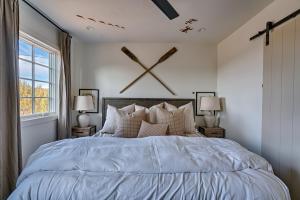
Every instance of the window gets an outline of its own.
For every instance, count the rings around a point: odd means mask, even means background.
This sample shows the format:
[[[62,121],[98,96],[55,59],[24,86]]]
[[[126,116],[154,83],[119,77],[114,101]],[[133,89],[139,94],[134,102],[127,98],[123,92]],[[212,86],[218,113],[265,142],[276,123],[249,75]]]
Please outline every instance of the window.
[[[57,64],[57,51],[45,45],[38,41],[31,38],[21,36],[19,40],[19,79],[20,101],[20,114],[23,118],[25,116],[42,115],[46,115],[51,113],[55,113],[56,109],[56,82],[57,78],[56,74]]]

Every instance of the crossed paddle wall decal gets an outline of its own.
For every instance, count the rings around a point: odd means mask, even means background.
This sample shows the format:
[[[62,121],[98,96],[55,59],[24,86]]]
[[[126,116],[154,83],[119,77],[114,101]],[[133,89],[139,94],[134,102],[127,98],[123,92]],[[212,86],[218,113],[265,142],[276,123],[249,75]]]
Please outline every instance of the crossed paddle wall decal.
[[[119,92],[121,93],[125,92],[125,91],[140,79],[145,75],[148,73],[151,75],[164,87],[173,95],[176,95],[173,91],[160,80],[151,70],[159,64],[165,61],[169,58],[175,53],[177,52],[177,49],[174,47],[162,56],[160,58],[156,63],[149,68],[146,67],[131,51],[125,47],[122,47],[121,50],[124,53],[132,60],[137,63],[144,69],[145,69],[145,72],[144,72],[139,76],[135,79],[123,89]]]

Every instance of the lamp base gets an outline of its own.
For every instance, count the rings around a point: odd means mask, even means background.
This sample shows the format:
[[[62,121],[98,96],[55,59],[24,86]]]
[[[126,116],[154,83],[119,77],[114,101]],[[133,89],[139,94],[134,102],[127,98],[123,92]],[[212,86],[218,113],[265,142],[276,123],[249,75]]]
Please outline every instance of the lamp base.
[[[220,118],[220,112],[217,112],[216,120],[215,125],[215,127],[220,127],[220,120],[221,116]]]
[[[88,127],[90,123],[90,118],[88,114],[84,113],[80,114],[77,116],[77,122],[79,127],[82,128]]]
[[[211,128],[215,127],[216,119],[214,115],[205,115],[204,117],[205,123],[207,128]]]

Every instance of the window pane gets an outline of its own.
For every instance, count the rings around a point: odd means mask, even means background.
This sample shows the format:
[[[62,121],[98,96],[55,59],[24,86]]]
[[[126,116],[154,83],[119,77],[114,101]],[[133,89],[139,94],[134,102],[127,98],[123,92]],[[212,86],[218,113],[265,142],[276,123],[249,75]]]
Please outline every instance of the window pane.
[[[46,83],[35,81],[35,97],[48,97],[49,95],[49,83]]]
[[[32,97],[32,81],[20,79],[19,82],[20,97]]]
[[[54,92],[57,85],[56,80],[56,73],[57,65],[56,60],[57,54],[50,49],[46,48],[39,44],[40,41],[30,40],[29,43],[27,39],[19,38],[19,73],[20,111],[21,116],[29,116],[36,113],[42,113],[55,112],[56,96]]]
[[[35,80],[38,80],[45,81],[49,82],[49,68],[43,67],[44,66],[35,65]]]
[[[20,60],[19,61],[19,75],[21,78],[25,78],[32,79],[32,64],[29,62],[24,61]]]
[[[25,59],[30,60],[31,62],[32,58],[32,46],[24,41],[22,40],[20,40],[19,43],[19,57]]]
[[[49,66],[49,52],[46,51],[40,48],[35,47],[35,62],[41,64],[48,66]]]
[[[20,112],[21,116],[28,115],[32,114],[32,99],[30,98],[20,98]]]
[[[35,98],[35,113],[45,113],[49,112],[49,99],[47,98]]]

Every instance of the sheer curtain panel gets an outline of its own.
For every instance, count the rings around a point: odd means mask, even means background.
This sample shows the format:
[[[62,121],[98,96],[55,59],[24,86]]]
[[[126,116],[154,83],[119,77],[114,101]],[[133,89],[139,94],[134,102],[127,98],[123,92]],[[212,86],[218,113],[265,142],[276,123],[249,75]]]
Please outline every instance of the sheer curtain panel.
[[[59,84],[59,107],[58,130],[58,139],[62,139],[69,138],[71,135],[71,61],[70,59],[71,37],[68,33],[62,32],[61,32],[60,37],[60,41],[61,63],[60,73]]]

